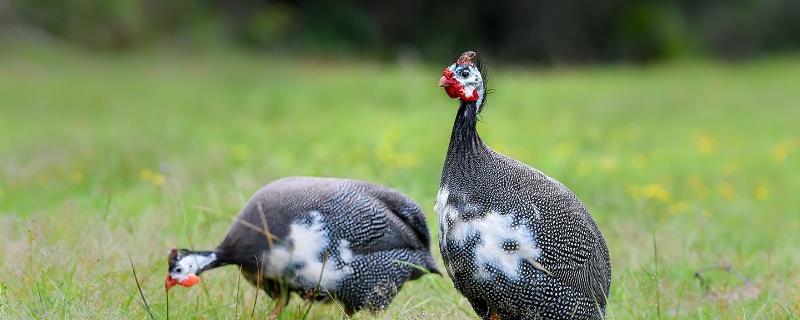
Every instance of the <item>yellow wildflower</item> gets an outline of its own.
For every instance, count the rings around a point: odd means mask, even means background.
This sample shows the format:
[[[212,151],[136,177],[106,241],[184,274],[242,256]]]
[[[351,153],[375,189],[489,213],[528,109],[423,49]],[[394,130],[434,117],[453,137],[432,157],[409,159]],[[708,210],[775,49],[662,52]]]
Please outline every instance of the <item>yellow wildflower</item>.
[[[645,155],[641,154],[636,154],[632,159],[632,163],[635,169],[642,169],[646,167],[647,163],[647,159]]]
[[[156,187],[160,187],[163,183],[164,185],[164,180],[166,180],[163,175],[159,174],[155,174],[157,175],[154,175],[152,180],[150,180]]]
[[[501,142],[493,145],[492,148],[496,151],[503,154],[507,154],[512,153],[509,151],[511,151],[507,144]]]
[[[242,161],[246,160],[249,156],[250,155],[250,151],[247,145],[241,144],[235,144],[230,147],[230,154],[233,159],[237,161]]]
[[[768,186],[764,183],[758,183],[754,189],[754,196],[756,200],[760,201],[764,201],[768,199],[770,192]]]
[[[669,191],[661,184],[654,183],[652,184],[648,184],[643,186],[641,190],[642,196],[647,199],[653,199],[662,202],[667,202],[671,199],[671,195]]]
[[[583,176],[591,174],[593,169],[591,163],[587,161],[584,160],[579,163],[577,169],[578,174]]]
[[[151,180],[153,175],[154,175],[154,172],[148,169],[141,169],[139,173],[139,178],[144,181],[149,181]]]
[[[74,184],[79,184],[83,181],[84,177],[82,173],[78,170],[75,170],[70,173],[69,178]]]
[[[628,186],[627,184],[626,190],[631,197],[633,198],[637,198],[641,197],[641,188],[637,185],[633,184],[629,184]]]
[[[405,168],[416,166],[419,162],[418,157],[416,154],[404,154],[400,155],[397,155],[399,156],[395,159],[395,163],[396,163],[398,167]]]
[[[783,163],[788,156],[791,150],[792,145],[791,140],[787,140],[777,144],[773,148],[773,152],[772,152],[775,162],[779,163]]]
[[[689,207],[689,203],[682,201],[680,201],[669,206],[667,211],[671,214],[678,214],[683,213],[687,211]]]
[[[611,157],[604,157],[600,162],[600,167],[602,171],[607,173],[613,171],[617,168],[617,163],[615,158]]]
[[[710,195],[710,191],[708,186],[704,182],[701,178],[695,175],[689,177],[688,183],[689,187],[693,194],[697,195],[701,199],[705,199]]]
[[[639,137],[640,139],[641,133],[640,128],[636,126],[627,126],[629,127],[622,128],[622,134],[623,138],[629,140],[633,141],[638,139]]]
[[[715,139],[711,136],[707,134],[699,134],[695,139],[695,143],[697,148],[700,153],[706,155],[713,154],[716,150],[716,143]]]
[[[736,196],[736,191],[735,189],[729,182],[725,181],[720,184],[718,188],[720,195],[727,200],[731,200],[735,198]]]
[[[575,146],[569,143],[561,143],[557,145],[556,145],[553,151],[554,155],[560,158],[568,158],[574,154],[575,152]]]
[[[165,176],[159,173],[154,172],[151,170],[147,169],[143,169],[141,170],[140,171],[139,176],[141,180],[149,182],[158,187],[162,186],[166,179]]]
[[[410,167],[418,164],[418,156],[414,154],[402,154],[397,152],[396,147],[400,139],[400,132],[393,128],[387,131],[376,148],[375,151],[377,158],[383,162],[396,167]]]

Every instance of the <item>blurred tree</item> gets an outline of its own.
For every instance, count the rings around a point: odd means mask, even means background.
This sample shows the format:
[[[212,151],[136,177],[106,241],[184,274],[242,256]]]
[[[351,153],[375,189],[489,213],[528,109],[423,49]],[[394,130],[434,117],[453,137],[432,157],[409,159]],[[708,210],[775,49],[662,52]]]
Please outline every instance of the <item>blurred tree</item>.
[[[462,0],[383,2],[360,0],[263,0],[259,1],[237,0],[11,0],[1,16],[12,16],[14,23],[36,28],[49,35],[95,48],[127,49],[154,43],[188,43],[194,45],[224,39],[230,45],[277,50],[374,54],[389,58],[402,54],[446,60],[455,52],[469,48],[479,48],[506,62],[569,63],[626,61],[645,62],[703,54],[727,58],[738,58],[800,49],[800,0],[616,0],[598,1],[576,0],[518,0],[496,1]]]

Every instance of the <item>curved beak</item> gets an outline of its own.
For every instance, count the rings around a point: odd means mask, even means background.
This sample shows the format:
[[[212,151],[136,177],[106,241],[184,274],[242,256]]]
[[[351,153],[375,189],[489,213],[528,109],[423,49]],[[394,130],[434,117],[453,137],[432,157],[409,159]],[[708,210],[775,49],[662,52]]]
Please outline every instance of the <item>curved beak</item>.
[[[441,87],[445,87],[445,86],[447,82],[447,78],[444,76],[443,76],[439,79],[438,84],[438,86]]]

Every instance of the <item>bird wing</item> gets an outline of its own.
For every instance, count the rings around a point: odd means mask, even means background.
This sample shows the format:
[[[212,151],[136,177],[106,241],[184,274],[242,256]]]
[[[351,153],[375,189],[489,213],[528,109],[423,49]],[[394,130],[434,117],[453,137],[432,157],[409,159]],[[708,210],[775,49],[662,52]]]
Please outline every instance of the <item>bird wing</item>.
[[[288,235],[295,220],[313,211],[318,211],[324,218],[331,238],[345,240],[349,248],[356,254],[367,254],[386,250],[401,249],[429,249],[430,240],[422,211],[416,203],[400,192],[377,185],[356,180],[308,177],[291,177],[276,181],[260,189],[241,212],[220,247],[232,252],[239,256],[251,257],[271,246],[269,238],[282,239]],[[265,237],[263,229],[272,237]]]
[[[428,250],[430,243],[430,239],[422,212],[416,203],[403,194],[394,190],[366,182],[351,180],[344,180],[344,184],[338,187],[334,195],[320,209],[327,214],[341,215],[339,219],[332,219],[328,222],[331,226],[333,232],[337,232],[339,237],[348,240],[352,250],[357,253],[366,253],[403,248]]]
[[[594,299],[601,306],[605,306],[605,301],[609,290],[610,268],[606,244],[593,220],[586,209],[572,192],[562,185],[554,180],[547,178],[553,184],[559,184],[553,186],[548,200],[539,201],[535,209],[539,212],[538,217],[541,219],[538,244],[542,250],[541,265],[548,270],[555,277],[579,291]]]
[[[569,226],[560,232],[550,233],[548,237],[540,236],[539,244],[543,253],[541,261],[541,265],[549,271],[551,275],[586,295],[595,299],[599,306],[605,306],[605,301],[609,291],[610,275],[610,267],[607,247],[596,226],[585,210],[573,213],[575,219],[570,219]]]
[[[378,186],[376,186],[367,191],[377,199],[381,201],[390,211],[392,215],[402,223],[404,231],[413,233],[415,239],[417,243],[416,248],[428,249],[430,245],[431,241],[424,214],[419,205],[414,201],[404,194],[395,190]]]
[[[512,168],[513,181],[509,182],[518,197],[514,202],[521,206],[518,212],[527,212],[530,219],[536,219],[537,244],[542,252],[542,256],[536,261],[547,273],[590,297],[594,297],[599,306],[605,306],[605,301],[608,294],[611,275],[611,269],[608,251],[605,241],[590,214],[573,192],[556,180],[531,167],[506,157],[504,161],[509,161],[507,168]]]

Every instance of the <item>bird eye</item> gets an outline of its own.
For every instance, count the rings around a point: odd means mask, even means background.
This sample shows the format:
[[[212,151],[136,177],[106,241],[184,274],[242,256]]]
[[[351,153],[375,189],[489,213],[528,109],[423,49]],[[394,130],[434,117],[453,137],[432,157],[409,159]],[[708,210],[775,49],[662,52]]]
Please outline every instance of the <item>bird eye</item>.
[[[180,273],[182,272],[182,270],[179,266],[179,268],[177,268],[176,267],[175,272]]]
[[[462,78],[466,78],[470,76],[470,71],[467,69],[465,69],[461,71],[460,75]]]

